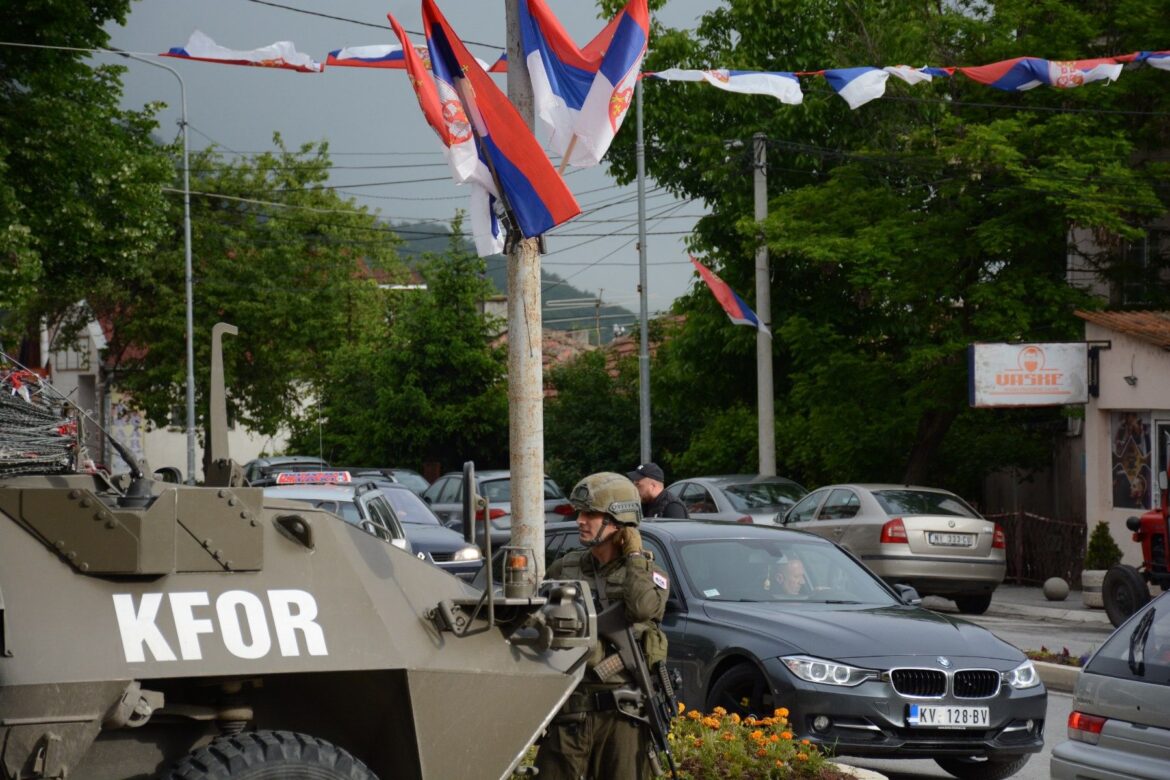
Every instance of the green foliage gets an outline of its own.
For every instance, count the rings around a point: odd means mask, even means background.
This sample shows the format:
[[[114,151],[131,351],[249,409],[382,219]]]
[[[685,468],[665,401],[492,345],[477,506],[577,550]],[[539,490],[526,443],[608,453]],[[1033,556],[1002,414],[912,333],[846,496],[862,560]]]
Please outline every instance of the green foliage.
[[[640,461],[639,396],[636,358],[631,357],[621,361],[611,370],[604,351],[585,352],[571,362],[553,369],[549,380],[557,394],[548,399],[545,406],[545,453],[547,474],[561,485],[573,485],[584,476],[597,471],[627,472]]]
[[[230,415],[255,431],[270,435],[300,413],[305,391],[323,377],[323,366],[342,346],[359,344],[378,328],[380,319],[379,292],[369,273],[376,269],[388,279],[406,280],[408,271],[396,259],[397,236],[379,225],[375,217],[323,186],[330,166],[326,145],[307,144],[293,152],[285,148],[278,134],[274,152],[228,161],[214,150],[192,155],[192,191],[215,194],[191,198],[196,368],[200,415],[203,409],[211,327],[221,320],[238,326],[241,335],[227,342],[224,353]],[[142,263],[140,273],[102,296],[90,296],[91,307],[115,325],[108,352],[117,370],[117,383],[159,425],[184,398],[186,305],[181,197],[171,201],[171,234],[164,250]]]
[[[387,291],[385,322],[360,341],[333,352],[314,387],[318,407],[306,410],[294,428],[291,445],[294,451],[322,452],[329,461],[357,465],[392,465],[418,468],[430,461],[447,470],[473,458],[480,468],[507,466],[508,423],[505,351],[492,343],[499,324],[481,313],[481,305],[491,288],[483,278],[484,262],[467,249],[456,223],[445,255],[427,255],[418,270],[427,283],[426,291]]]
[[[1099,521],[1090,535],[1085,556],[1083,568],[1087,570],[1107,570],[1122,561],[1123,553],[1111,535],[1108,522],[1104,521]]]
[[[160,187],[174,182],[174,162],[152,140],[154,106],[139,112],[120,110],[119,66],[90,67],[81,52],[4,46],[0,48],[0,258],[0,308],[6,309],[3,342],[16,341],[42,321],[64,338],[72,337],[76,323],[68,321],[79,299],[99,297],[142,274],[143,265],[167,230],[168,207]],[[80,47],[105,46],[108,38],[103,26],[112,21],[124,21],[129,0],[63,0],[51,3],[29,0],[13,0],[0,6],[0,25],[6,41]]]
[[[769,215],[762,228],[771,255],[778,472],[807,483],[870,478],[947,484],[970,494],[987,471],[1000,466],[1041,467],[1062,420],[1059,410],[985,410],[968,408],[966,347],[973,342],[1077,341],[1084,330],[1073,309],[1094,305],[1066,276],[1070,253],[1111,282],[1146,282],[1146,300],[1156,304],[1170,297],[1170,289],[1155,283],[1170,261],[1158,255],[1139,273],[1126,262],[1127,251],[1165,210],[1170,181],[1159,154],[1170,142],[1170,98],[1153,69],[1128,70],[1115,85],[1006,94],[958,77],[912,88],[891,79],[886,97],[853,112],[818,79],[802,79],[806,99],[797,107],[693,84],[648,82],[644,88],[649,175],[677,195],[702,199],[712,211],[699,224],[691,244],[741,294],[754,286],[754,252],[761,230],[752,217],[752,134],[767,136]],[[782,71],[912,62],[939,64],[985,63],[1025,55],[1065,59],[1110,55],[1149,47],[1148,41],[1170,37],[1170,2],[1080,5],[1012,0],[994,3],[920,4],[807,0],[730,0],[702,17],[696,33],[659,30],[645,68],[720,67]],[[755,409],[755,333],[730,326],[705,287],[675,303],[687,327],[660,350],[652,371],[655,447],[690,468],[708,472],[713,443],[730,431],[722,410]],[[623,181],[634,178],[633,133],[621,133],[611,151],[612,170]],[[1070,246],[1070,234],[1090,239]]]

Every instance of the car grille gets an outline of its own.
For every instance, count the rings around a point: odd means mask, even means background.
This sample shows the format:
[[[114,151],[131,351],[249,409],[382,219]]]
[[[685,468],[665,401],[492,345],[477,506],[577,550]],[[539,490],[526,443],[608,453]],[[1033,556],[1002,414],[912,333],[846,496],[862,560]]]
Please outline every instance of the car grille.
[[[998,672],[991,670],[962,670],[955,673],[953,683],[954,695],[959,698],[989,698],[995,696],[999,690],[1001,677]]]
[[[434,562],[439,563],[444,563],[454,561],[454,552],[439,552],[435,551],[430,553],[431,556]]]
[[[942,671],[926,669],[894,669],[890,675],[891,683],[898,694],[911,697],[940,697],[945,694],[947,685],[946,674]]]

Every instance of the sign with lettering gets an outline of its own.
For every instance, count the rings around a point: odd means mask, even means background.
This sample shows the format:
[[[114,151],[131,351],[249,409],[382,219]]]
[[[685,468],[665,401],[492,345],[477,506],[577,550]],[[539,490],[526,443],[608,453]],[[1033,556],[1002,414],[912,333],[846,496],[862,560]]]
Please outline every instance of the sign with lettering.
[[[1036,344],[974,344],[969,347],[969,403],[974,407],[1023,406],[1046,406],[1088,403],[1087,362],[1087,345],[1083,343],[1040,343]]]

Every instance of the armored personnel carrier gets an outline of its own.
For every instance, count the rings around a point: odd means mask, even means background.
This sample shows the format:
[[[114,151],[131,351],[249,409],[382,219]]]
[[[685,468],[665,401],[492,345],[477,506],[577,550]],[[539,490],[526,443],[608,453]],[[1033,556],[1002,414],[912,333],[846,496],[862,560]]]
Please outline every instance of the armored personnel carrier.
[[[0,474],[0,779],[124,780],[142,778],[383,778],[506,778],[576,684],[596,626],[586,584],[545,583],[527,593],[485,593],[327,512],[263,497],[262,490],[244,484],[239,467],[221,458],[227,427],[210,435],[209,485],[196,487],[152,478],[123,450],[130,474],[79,473],[69,457],[46,458]],[[59,403],[36,382],[27,403],[44,415],[42,430],[52,429]],[[222,422],[222,381],[213,369],[213,419]],[[45,436],[77,437],[67,422]],[[0,442],[10,454],[28,443]]]

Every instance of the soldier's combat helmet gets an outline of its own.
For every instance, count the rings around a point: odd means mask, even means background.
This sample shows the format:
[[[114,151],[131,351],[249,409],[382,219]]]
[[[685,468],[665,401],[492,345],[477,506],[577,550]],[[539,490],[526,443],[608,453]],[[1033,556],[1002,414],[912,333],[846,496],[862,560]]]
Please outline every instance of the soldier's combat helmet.
[[[641,503],[637,490],[631,481],[623,475],[612,472],[600,472],[588,476],[579,481],[570,493],[569,500],[573,507],[579,511],[588,511],[604,513],[618,524],[637,527],[642,520]]]

